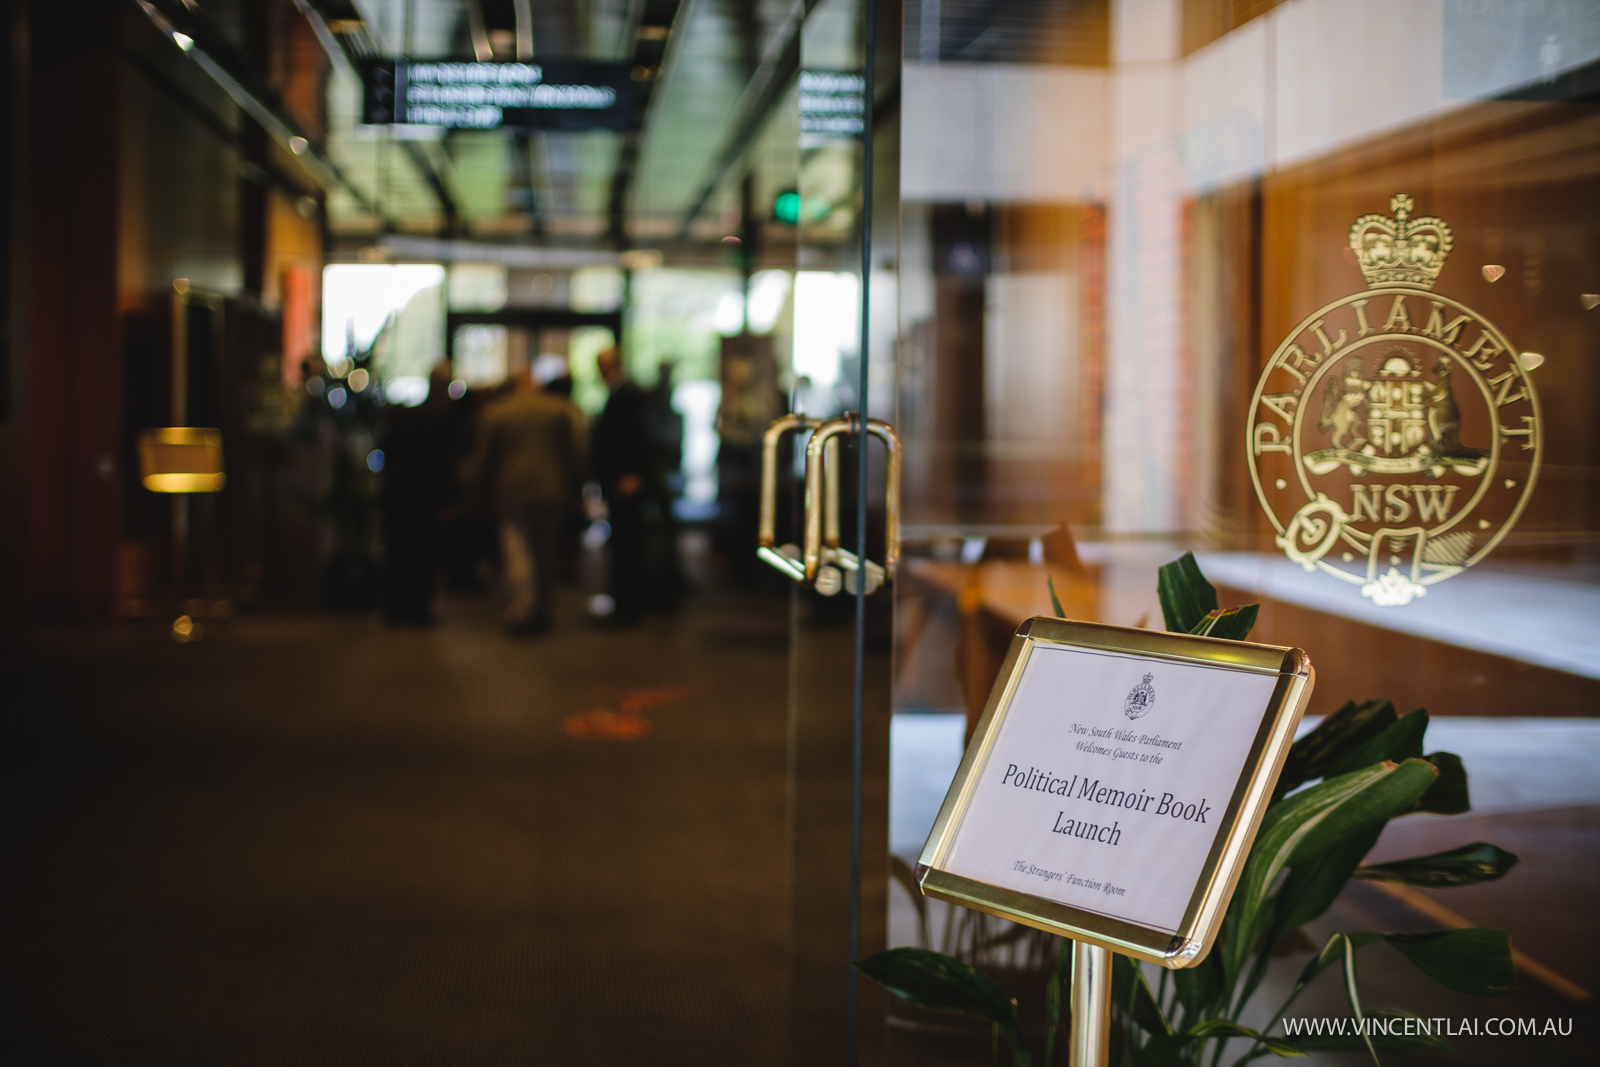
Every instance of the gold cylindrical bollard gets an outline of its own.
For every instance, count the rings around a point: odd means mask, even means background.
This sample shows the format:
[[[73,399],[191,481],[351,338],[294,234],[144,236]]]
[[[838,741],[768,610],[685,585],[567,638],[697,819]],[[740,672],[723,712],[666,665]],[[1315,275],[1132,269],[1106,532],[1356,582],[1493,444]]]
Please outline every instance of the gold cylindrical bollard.
[[[1110,1016],[1112,953],[1103,948],[1075,941],[1073,949],[1072,983],[1070,1000],[1071,1022],[1069,1037],[1069,1067],[1107,1067],[1109,1059]]]

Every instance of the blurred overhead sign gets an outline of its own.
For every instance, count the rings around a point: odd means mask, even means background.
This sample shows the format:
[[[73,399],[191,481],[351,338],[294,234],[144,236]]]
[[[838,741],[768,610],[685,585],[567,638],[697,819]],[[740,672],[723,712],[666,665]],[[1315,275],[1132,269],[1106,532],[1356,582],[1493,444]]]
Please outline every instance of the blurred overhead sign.
[[[862,74],[849,71],[821,70],[803,70],[799,73],[801,138],[808,140],[852,139],[860,137],[864,128],[864,78]]]
[[[535,63],[505,62],[414,61],[403,59],[369,64],[365,70],[364,121],[369,124],[402,124],[464,129],[495,129],[503,126],[553,130],[631,129],[636,125],[636,95],[628,64],[574,60],[552,60]]]

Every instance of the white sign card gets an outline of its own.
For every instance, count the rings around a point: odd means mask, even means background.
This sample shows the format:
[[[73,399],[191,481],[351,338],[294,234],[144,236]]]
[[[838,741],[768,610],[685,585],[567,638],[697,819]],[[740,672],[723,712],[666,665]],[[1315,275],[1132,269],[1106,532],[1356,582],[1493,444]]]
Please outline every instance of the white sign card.
[[[943,868],[949,872],[1176,935],[1277,683],[1277,677],[1209,664],[1158,662],[1127,654],[1039,645],[1029,657],[1009,711],[992,746]]]

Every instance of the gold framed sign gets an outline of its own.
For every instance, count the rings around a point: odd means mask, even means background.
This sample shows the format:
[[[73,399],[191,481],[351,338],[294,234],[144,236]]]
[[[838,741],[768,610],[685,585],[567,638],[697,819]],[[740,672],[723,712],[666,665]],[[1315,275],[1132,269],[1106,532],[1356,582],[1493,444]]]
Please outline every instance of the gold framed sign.
[[[1199,963],[1213,942],[1311,692],[1315,675],[1302,650],[1036,616],[1020,626],[918,863],[917,879],[924,894],[1174,969]]]

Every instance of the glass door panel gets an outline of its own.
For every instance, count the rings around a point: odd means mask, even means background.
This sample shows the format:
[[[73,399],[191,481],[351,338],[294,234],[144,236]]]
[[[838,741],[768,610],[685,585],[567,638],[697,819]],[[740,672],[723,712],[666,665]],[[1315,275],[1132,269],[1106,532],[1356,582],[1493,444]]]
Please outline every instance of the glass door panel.
[[[1254,640],[1306,647],[1318,668],[1313,716],[1374,696],[1453,719],[1436,728],[1453,743],[1502,735],[1513,748],[1557,716],[1581,734],[1600,705],[1600,512],[1597,508],[1600,316],[1600,39],[1576,6],[1128,0],[981,8],[908,0],[901,70],[896,420],[906,444],[904,560],[896,597],[890,795],[892,863],[910,867],[1017,624],[1052,609],[1048,582],[1070,617],[1159,628],[1155,568],[1191,550],[1226,604],[1261,603]],[[1049,945],[979,917],[920,908],[910,891],[890,886],[889,942],[955,951],[1037,1007]],[[908,1012],[889,1032],[892,1054],[987,1058],[986,1033]],[[1512,936],[1547,943],[1566,971],[1592,975],[1590,958],[1531,921]],[[1480,768],[1488,819],[1500,774],[1489,759]],[[1540,803],[1553,810],[1573,799],[1553,774]],[[1488,906],[1473,921],[1511,923]],[[1552,901],[1568,890],[1529,881]]]
[[[857,958],[884,948],[887,910],[889,703],[893,594],[886,588],[869,595],[859,622],[852,586],[827,595],[797,583],[791,592],[789,983],[791,1063],[880,1061],[884,1045],[882,993],[868,981],[859,984],[855,1052],[850,1054],[852,926]],[[818,421],[863,409],[860,375],[863,357],[871,366],[867,411],[873,417],[893,422],[897,207],[894,174],[899,145],[892,104],[882,108],[874,146],[875,190],[868,352],[861,352],[863,142],[859,132],[865,12],[860,0],[824,0],[807,14],[800,55],[797,265],[793,288],[792,409]],[[852,917],[852,771],[858,640],[861,646],[862,714],[859,909]],[[844,436],[838,453],[840,546],[854,550],[858,505],[858,452],[850,435]],[[883,560],[885,528],[885,452],[872,443],[866,488],[869,559]],[[878,5],[879,100],[891,100],[898,63],[899,6]],[[794,458],[808,437],[801,432],[787,452],[792,517],[803,514],[793,480],[803,474],[803,462]],[[800,541],[798,522],[779,541]]]

